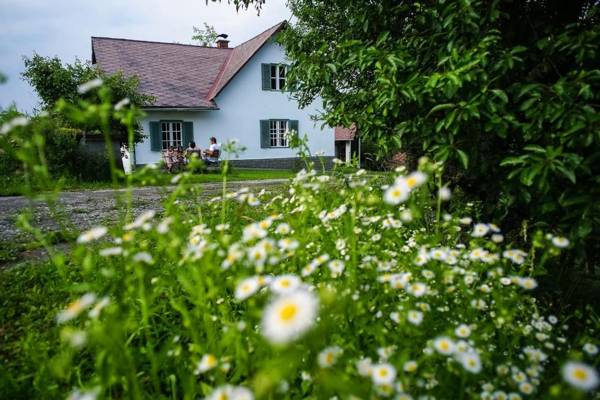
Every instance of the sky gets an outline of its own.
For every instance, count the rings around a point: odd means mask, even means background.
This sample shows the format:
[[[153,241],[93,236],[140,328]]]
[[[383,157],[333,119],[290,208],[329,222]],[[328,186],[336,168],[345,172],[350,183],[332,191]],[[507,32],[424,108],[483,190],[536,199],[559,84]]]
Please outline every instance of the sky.
[[[239,44],[283,20],[292,17],[285,4],[285,0],[268,0],[258,16],[254,8],[237,12],[233,4],[203,0],[0,0],[0,72],[7,76],[8,81],[0,87],[0,108],[6,108],[14,102],[21,111],[32,112],[40,103],[33,89],[19,76],[23,70],[23,56],[31,56],[35,53],[45,56],[57,56],[64,62],[72,62],[77,58],[84,60],[91,60],[91,36],[99,36],[168,42],[191,43],[192,26],[204,28],[204,22],[214,26],[217,33],[229,34],[230,46]]]

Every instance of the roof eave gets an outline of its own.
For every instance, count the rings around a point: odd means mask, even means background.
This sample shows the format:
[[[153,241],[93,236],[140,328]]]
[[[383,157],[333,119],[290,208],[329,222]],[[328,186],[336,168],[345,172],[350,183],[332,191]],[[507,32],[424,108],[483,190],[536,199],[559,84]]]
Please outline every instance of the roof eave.
[[[179,106],[145,106],[140,109],[147,111],[176,111],[181,112],[188,111],[186,112],[195,111],[208,111],[219,110],[220,108],[215,105],[214,107],[198,106],[183,107]]]

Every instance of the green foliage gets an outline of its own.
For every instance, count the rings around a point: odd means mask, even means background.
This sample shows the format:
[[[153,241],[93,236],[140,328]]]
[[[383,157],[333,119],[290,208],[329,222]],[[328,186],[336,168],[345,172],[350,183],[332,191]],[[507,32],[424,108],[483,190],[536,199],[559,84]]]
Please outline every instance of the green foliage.
[[[302,105],[308,105],[317,95],[323,98],[326,119],[331,126],[356,123],[362,138],[375,144],[381,157],[398,148],[417,155],[430,154],[435,160],[447,162],[452,179],[474,198],[483,200],[491,217],[504,218],[509,227],[516,229],[523,218],[550,228],[568,229],[570,237],[578,243],[579,256],[594,264],[600,230],[600,193],[598,161],[600,154],[600,39],[599,6],[597,1],[500,1],[484,0],[405,2],[388,0],[378,1],[366,7],[364,3],[345,0],[322,1],[293,0],[289,3],[298,23],[280,37],[292,61],[289,83]]]
[[[94,65],[78,60],[71,64],[63,64],[59,58],[45,57],[35,54],[30,58],[24,57],[25,70],[22,74],[23,78],[33,87],[41,100],[43,109],[47,111],[55,110],[55,107],[60,100],[70,103],[76,103],[81,100],[95,102],[99,102],[99,92],[91,90],[81,94],[80,86],[95,79],[101,79],[104,83],[112,98],[116,101],[127,99],[136,106],[141,106],[153,102],[153,97],[140,93],[138,88],[139,84],[137,77],[126,77],[120,72],[113,75],[107,75]],[[93,121],[85,123],[66,118],[59,113],[54,116],[62,120],[62,124],[89,132],[100,131],[101,127]],[[111,121],[111,135],[118,141],[127,142],[127,128],[119,121],[115,119]],[[143,139],[140,128],[136,126],[135,142],[139,142]]]
[[[200,42],[203,46],[209,46],[215,42],[218,36],[213,26],[208,24],[204,21],[204,29],[199,28],[195,26],[193,28],[193,33],[192,40]]]

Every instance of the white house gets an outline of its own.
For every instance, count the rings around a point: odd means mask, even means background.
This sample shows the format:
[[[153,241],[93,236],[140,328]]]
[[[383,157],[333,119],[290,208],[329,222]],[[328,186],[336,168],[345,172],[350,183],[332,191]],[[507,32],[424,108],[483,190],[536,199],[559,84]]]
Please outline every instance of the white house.
[[[319,100],[303,109],[284,91],[287,63],[284,49],[273,40],[276,34],[287,25],[284,21],[234,48],[229,48],[227,40],[219,40],[216,47],[212,47],[97,37],[92,37],[92,62],[111,75],[121,70],[127,76],[136,75],[139,79],[141,92],[155,96],[155,103],[143,109],[147,115],[140,123],[147,138],[135,147],[135,160],[138,165],[157,163],[168,146],[181,146],[185,149],[192,140],[201,148],[206,148],[212,135],[221,143],[234,138],[247,148],[236,162],[239,166],[274,168],[291,168],[297,159],[294,150],[288,147],[285,132],[296,129],[301,135],[307,134],[309,147],[312,153],[320,152],[331,159],[335,152],[334,128],[322,127],[322,122],[314,121],[310,116],[318,114]]]

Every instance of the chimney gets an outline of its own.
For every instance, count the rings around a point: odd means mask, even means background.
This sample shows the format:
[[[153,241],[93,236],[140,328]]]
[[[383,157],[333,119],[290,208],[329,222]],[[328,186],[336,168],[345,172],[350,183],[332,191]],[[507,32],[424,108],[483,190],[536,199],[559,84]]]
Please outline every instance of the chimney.
[[[228,36],[227,34],[221,34],[217,36],[217,42],[216,40],[217,48],[228,48],[228,46],[229,40],[226,40]]]

